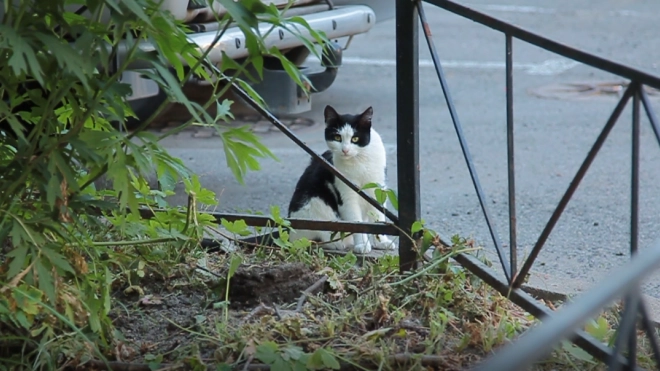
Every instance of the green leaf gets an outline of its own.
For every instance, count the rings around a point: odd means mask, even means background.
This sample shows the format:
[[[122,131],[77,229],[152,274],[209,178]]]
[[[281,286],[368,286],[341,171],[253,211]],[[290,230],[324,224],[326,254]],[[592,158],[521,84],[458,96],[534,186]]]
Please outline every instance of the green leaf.
[[[386,192],[389,200],[392,205],[394,208],[394,209],[398,211],[398,205],[399,207],[398,201],[398,197],[395,191],[391,189],[388,189]]]
[[[295,346],[288,346],[282,350],[282,358],[286,360],[299,360],[302,356],[304,353],[302,349],[302,348]]]
[[[381,189],[379,188],[378,188],[374,190],[374,191],[376,198],[376,199],[382,206],[387,200],[387,193]]]
[[[304,354],[301,358],[300,360],[296,361],[293,365],[293,371],[306,371],[308,370],[307,365],[308,362],[310,357],[306,354]]]
[[[237,220],[233,222],[230,222],[225,219],[221,219],[221,223],[223,227],[233,234],[237,234],[243,236],[247,236],[251,234],[249,230],[247,225],[244,220]]]
[[[279,355],[279,348],[277,344],[271,341],[261,343],[257,346],[255,354],[255,358],[256,358],[264,363],[272,365],[278,359],[282,359]]]
[[[29,330],[31,328],[33,320],[32,319],[27,317],[25,312],[21,311],[19,311],[15,313],[15,317],[19,324],[24,327],[24,328]]]
[[[249,96],[263,108],[267,108],[268,107],[266,103],[263,99],[248,83],[241,79],[237,79],[236,82]]]
[[[424,250],[424,251],[430,247],[432,243],[432,241],[436,235],[436,233],[430,230],[426,229],[423,234],[422,241],[422,250]],[[438,250],[434,250],[434,252],[436,251],[440,251]]]
[[[412,226],[411,229],[411,234],[414,234],[418,232],[423,229],[423,221],[415,221]]]
[[[594,364],[596,363],[591,355],[582,349],[578,347],[566,340],[561,340],[561,348],[572,356],[578,360],[589,363]]]
[[[327,351],[322,348],[318,350],[322,351],[321,355],[323,363],[326,367],[337,370],[338,369],[340,369],[340,365],[334,355]]]
[[[231,111],[231,105],[233,104],[233,100],[225,99],[221,102],[216,102],[216,114],[215,121],[217,122],[221,120],[228,121],[234,117]]]
[[[309,88],[311,85],[310,81],[299,71],[297,67],[282,54],[277,48],[278,47],[273,46],[269,51],[269,53],[278,59],[289,76],[302,90],[308,93],[310,89]]]
[[[586,332],[591,335],[595,338],[601,341],[606,341],[608,336],[610,332],[610,328],[609,324],[606,319],[602,315],[595,320],[591,320],[586,324],[585,329]]]
[[[48,259],[52,265],[66,272],[75,273],[74,269],[71,266],[68,262],[62,255],[55,251],[49,248],[45,247],[40,250]]]
[[[213,308],[214,310],[223,309],[228,307],[229,303],[225,301],[220,301],[222,302],[217,302],[213,303]]]
[[[241,264],[242,263],[242,259],[239,255],[235,254],[232,255],[228,274],[228,278],[234,277],[233,276]]]
[[[249,32],[250,28],[254,28],[258,27],[258,20],[255,14],[249,10],[246,4],[250,6],[255,3],[251,1],[245,1],[237,2],[233,0],[215,0],[225,7],[227,11],[237,23],[243,32]]]
[[[125,6],[135,15],[147,25],[151,25],[151,21],[144,11],[144,10],[141,5],[137,2],[133,0],[121,0],[121,4]]]
[[[377,188],[381,188],[381,185],[377,183],[373,182],[369,183],[368,183],[361,187],[361,191],[362,190]]]
[[[22,245],[22,246],[15,248],[7,254],[7,258],[8,257],[12,258],[6,275],[8,279],[14,278],[18,274],[23,270],[28,256],[28,248],[26,245]]]
[[[39,287],[46,295],[52,304],[56,303],[56,295],[55,288],[50,270],[45,266],[41,260],[36,260],[35,265],[38,275]]]
[[[311,356],[307,361],[307,368],[311,370],[320,370],[327,367],[324,356],[324,353],[328,352],[324,349],[319,347]]]
[[[272,365],[272,370],[285,371],[293,371],[292,363],[285,360],[280,356],[275,361]]]

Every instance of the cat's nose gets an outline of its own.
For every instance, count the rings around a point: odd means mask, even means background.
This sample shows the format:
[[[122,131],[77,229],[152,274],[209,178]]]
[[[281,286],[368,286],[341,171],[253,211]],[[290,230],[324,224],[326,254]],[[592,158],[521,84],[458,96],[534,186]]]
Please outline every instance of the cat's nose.
[[[343,154],[348,154],[349,150],[347,149],[342,149]]]

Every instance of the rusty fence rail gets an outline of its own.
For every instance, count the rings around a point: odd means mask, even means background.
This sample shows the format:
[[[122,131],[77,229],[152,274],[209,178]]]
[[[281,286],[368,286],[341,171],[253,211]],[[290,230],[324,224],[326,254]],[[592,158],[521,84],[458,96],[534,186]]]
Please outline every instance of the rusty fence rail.
[[[632,100],[632,125],[630,211],[630,255],[638,255],[639,176],[640,121],[642,105],[651,125],[655,137],[660,145],[660,124],[651,106],[644,86],[660,88],[660,78],[645,72],[557,42],[449,0],[423,0],[428,3],[503,33],[505,37],[503,48],[505,58],[508,200],[509,252],[505,251],[488,208],[486,196],[482,189],[441,64],[426,17],[422,1],[397,1],[397,46],[405,44],[418,44],[417,16],[422,25],[425,37],[466,164],[501,266],[505,276],[505,281],[473,257],[460,254],[455,260],[518,305],[536,317],[544,319],[547,323],[525,335],[526,340],[515,344],[480,367],[484,370],[519,370],[544,356],[558,345],[560,340],[568,338],[596,358],[607,363],[611,369],[636,369],[636,330],[639,323],[645,331],[654,352],[656,364],[660,368],[660,349],[640,292],[639,281],[653,269],[660,267],[660,244],[654,245],[651,250],[635,258],[618,277],[586,294],[583,298],[556,315],[547,308],[520,290],[538,255],[596,156],[630,100]],[[513,39],[517,39],[581,63],[631,80],[629,84],[572,180],[538,238],[530,254],[518,270],[514,147],[513,74]],[[625,295],[625,304],[613,350],[579,329],[585,320],[617,297]],[[397,71],[407,69],[414,71],[405,76],[417,76],[418,57],[405,56],[397,51]],[[399,84],[397,95],[416,96],[417,84]],[[406,46],[405,51],[417,51],[417,46]],[[623,349],[627,350],[627,358],[622,357]],[[402,107],[408,111],[412,108]]]

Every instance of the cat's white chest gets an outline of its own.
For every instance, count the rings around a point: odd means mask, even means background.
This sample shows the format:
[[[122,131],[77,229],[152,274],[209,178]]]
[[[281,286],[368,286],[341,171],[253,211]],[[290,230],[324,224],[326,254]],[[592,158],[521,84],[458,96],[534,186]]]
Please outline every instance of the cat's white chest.
[[[358,186],[361,187],[369,183],[377,183],[385,185],[385,169],[384,164],[374,163],[361,163],[356,161],[352,163],[348,163],[344,166],[338,167],[339,170]]]

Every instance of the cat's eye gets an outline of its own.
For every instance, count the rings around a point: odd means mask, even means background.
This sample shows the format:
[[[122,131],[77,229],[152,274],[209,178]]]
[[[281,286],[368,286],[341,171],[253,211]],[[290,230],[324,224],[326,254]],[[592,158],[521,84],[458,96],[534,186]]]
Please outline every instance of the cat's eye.
[[[353,143],[357,143],[359,139],[359,138],[355,136],[351,138],[351,142]]]
[[[341,141],[341,136],[339,135],[335,135],[334,138],[335,141]]]

